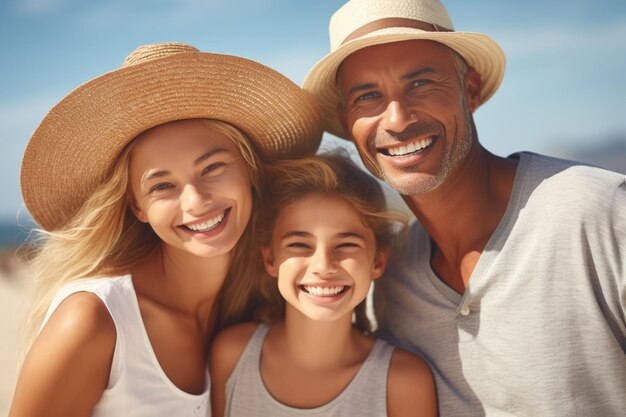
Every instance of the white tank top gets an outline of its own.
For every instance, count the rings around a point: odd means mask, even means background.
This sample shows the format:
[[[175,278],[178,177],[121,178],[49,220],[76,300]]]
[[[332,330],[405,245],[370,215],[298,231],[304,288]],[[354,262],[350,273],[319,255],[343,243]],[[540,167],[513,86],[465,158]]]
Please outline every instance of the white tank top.
[[[116,342],[108,385],[92,413],[93,417],[109,417],[210,416],[209,395],[210,380],[207,369],[206,383],[207,387],[202,394],[195,395],[182,391],[171,382],[160,366],[148,338],[141,316],[135,292],[130,275],[120,277],[91,279],[75,281],[62,288],[55,296],[44,319],[44,325],[51,315],[64,299],[77,292],[89,292],[98,296],[106,306],[114,322],[116,330]]]
[[[270,328],[267,324],[260,324],[249,341],[226,384],[226,417],[283,417],[296,416],[341,417],[357,416],[362,417],[387,417],[387,376],[390,362],[394,347],[380,339],[376,341],[370,353],[350,383],[339,395],[329,402],[319,407],[310,409],[299,409],[283,404],[273,397],[264,384],[260,370],[260,361],[263,342]]]

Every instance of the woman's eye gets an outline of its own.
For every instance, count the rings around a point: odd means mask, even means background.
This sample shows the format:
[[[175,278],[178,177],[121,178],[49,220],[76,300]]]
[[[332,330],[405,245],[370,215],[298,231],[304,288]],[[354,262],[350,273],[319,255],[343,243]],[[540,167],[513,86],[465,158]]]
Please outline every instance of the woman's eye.
[[[172,187],[171,184],[165,183],[160,183],[151,187],[149,191],[151,192],[149,193],[156,192],[166,190]]]
[[[203,173],[203,174],[206,173],[213,172],[222,167],[225,166],[225,163],[221,162],[215,162],[217,163],[213,163],[204,168]]]

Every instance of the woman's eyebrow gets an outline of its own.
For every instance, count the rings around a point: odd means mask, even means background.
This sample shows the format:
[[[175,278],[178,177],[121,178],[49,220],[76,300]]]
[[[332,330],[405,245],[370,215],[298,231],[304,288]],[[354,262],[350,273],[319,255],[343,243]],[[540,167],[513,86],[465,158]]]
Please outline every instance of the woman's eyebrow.
[[[216,154],[224,152],[225,153],[231,153],[230,151],[224,148],[216,148],[210,150],[199,157],[194,161],[194,165],[200,164],[200,163]]]

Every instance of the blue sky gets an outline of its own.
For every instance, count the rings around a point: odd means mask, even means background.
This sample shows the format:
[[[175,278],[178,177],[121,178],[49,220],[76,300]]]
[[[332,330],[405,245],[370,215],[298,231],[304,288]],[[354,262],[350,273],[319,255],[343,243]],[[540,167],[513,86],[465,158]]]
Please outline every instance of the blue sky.
[[[4,195],[0,200],[0,219],[14,219],[18,210],[24,210],[19,189],[19,169],[21,156],[31,133],[49,109],[76,86],[117,67],[134,48],[142,44],[165,41],[186,42],[206,51],[238,55],[257,60],[280,71],[300,85],[309,68],[328,52],[328,18],[344,1],[310,0],[116,0],[99,2],[84,0],[3,0],[0,4],[0,43],[2,54],[0,65],[0,163]],[[530,0],[524,1],[450,0],[445,3],[457,30],[483,32],[494,38],[504,49],[508,62],[503,85],[493,98],[475,113],[480,139],[487,148],[502,156],[522,149],[553,154],[565,153],[569,146],[589,146],[608,137],[626,133],[626,2],[622,0]]]

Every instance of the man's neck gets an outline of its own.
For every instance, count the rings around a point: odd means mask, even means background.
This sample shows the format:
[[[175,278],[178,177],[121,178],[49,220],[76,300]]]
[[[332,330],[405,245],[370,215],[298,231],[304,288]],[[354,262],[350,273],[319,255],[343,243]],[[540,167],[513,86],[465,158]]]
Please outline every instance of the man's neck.
[[[433,250],[431,256],[431,265],[439,277],[448,285],[459,293],[463,293],[481,253],[503,217],[510,198],[518,160],[501,158],[493,155],[477,144],[470,153],[462,165],[439,187],[434,191],[420,195],[404,197],[405,202],[421,223],[433,241]]]

